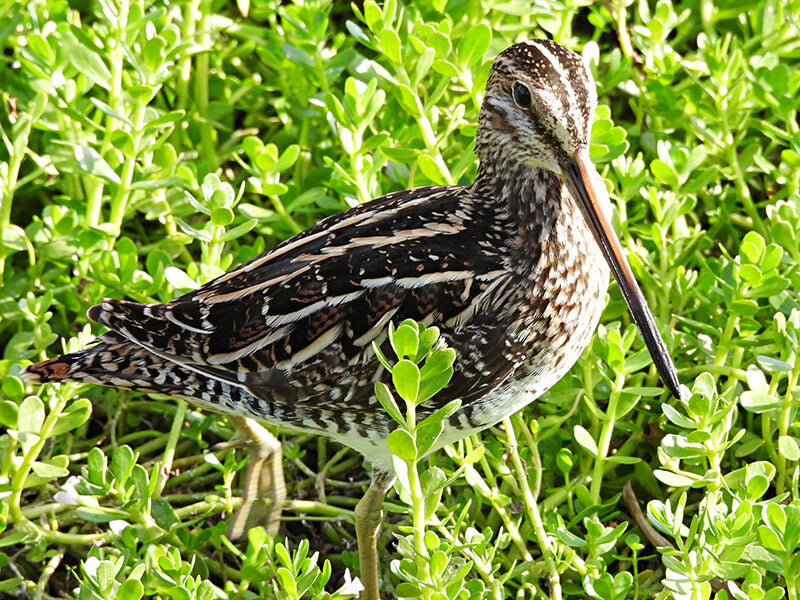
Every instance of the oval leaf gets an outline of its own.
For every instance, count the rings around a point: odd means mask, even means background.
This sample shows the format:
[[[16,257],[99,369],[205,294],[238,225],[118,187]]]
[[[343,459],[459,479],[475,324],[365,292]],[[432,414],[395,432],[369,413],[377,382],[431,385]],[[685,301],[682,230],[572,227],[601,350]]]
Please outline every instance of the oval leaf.
[[[406,431],[402,429],[395,429],[389,436],[387,443],[391,453],[405,461],[414,461],[417,457],[417,449],[413,437]]]
[[[575,425],[573,432],[574,436],[579,445],[580,445],[592,455],[597,457],[598,449],[596,443],[589,432],[585,428],[580,425]]]
[[[420,373],[418,368],[413,362],[404,359],[398,362],[392,369],[392,376],[393,384],[399,395],[405,400],[410,403],[414,403],[416,401],[420,385]]]

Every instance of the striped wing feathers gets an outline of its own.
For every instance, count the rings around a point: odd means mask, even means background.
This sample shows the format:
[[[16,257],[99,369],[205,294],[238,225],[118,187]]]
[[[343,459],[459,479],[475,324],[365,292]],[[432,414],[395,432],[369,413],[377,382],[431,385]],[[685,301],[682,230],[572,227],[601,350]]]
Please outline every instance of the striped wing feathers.
[[[371,356],[370,343],[381,336],[389,321],[409,318],[438,323],[452,322],[453,330],[464,329],[497,286],[509,277],[498,265],[502,263],[490,230],[481,224],[497,223],[490,204],[478,201],[465,187],[421,188],[390,195],[332,217],[193,292],[166,304],[146,305],[109,299],[89,310],[89,317],[159,356],[218,379],[263,389],[289,384],[289,373],[298,385],[312,385],[319,377],[308,370],[322,370],[324,377],[349,369]]]

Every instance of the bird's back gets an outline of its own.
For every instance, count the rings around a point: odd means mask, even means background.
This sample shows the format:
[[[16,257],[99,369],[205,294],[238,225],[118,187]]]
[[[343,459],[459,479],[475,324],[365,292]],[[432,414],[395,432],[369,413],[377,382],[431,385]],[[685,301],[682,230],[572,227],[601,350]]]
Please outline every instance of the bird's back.
[[[385,437],[392,425],[373,397],[373,384],[385,374],[371,351],[371,342],[384,343],[387,324],[410,318],[441,327],[443,339],[457,351],[456,371],[450,384],[428,407],[429,411],[458,396],[465,406],[452,420],[455,428],[471,430],[491,424],[549,388],[563,373],[553,379],[553,361],[561,361],[558,372],[569,368],[588,340],[600,311],[583,305],[589,292],[601,303],[609,275],[584,225],[564,211],[560,181],[553,176],[545,183],[553,188],[553,209],[535,225],[523,223],[504,201],[486,195],[478,186],[421,188],[389,195],[334,216],[204,286],[167,304],[148,305],[108,299],[88,311],[91,318],[112,330],[97,347],[28,367],[29,376],[42,381],[71,379],[178,395],[227,413],[244,403],[245,413],[287,426],[329,433]],[[579,262],[583,273],[596,273],[592,289],[576,288],[569,273]],[[565,327],[564,319],[574,320],[567,328],[589,332],[576,343],[555,339]],[[562,360],[553,345],[572,345]],[[563,312],[580,302],[582,309],[574,315]],[[559,292],[561,283],[571,288]]]

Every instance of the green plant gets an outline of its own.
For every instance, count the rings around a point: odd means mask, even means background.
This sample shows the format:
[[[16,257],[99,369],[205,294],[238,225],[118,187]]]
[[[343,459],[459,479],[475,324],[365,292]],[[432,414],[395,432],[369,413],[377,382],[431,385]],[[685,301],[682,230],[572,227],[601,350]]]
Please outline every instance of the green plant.
[[[387,444],[393,455],[393,464],[402,491],[400,495],[408,498],[412,513],[410,533],[400,539],[399,550],[401,560],[392,562],[392,571],[403,581],[395,588],[399,597],[422,597],[426,599],[482,598],[482,587],[476,582],[464,582],[472,563],[452,558],[458,534],[457,529],[449,543],[445,543],[430,527],[440,503],[442,492],[449,482],[444,470],[435,466],[422,470],[422,459],[435,447],[442,433],[445,422],[461,405],[460,400],[453,400],[432,411],[425,404],[448,384],[453,374],[454,351],[441,345],[438,327],[427,327],[411,320],[405,320],[396,329],[389,323],[389,342],[398,360],[392,363],[373,341],[373,348],[380,361],[391,375],[393,387],[404,404],[404,410],[400,408],[389,387],[383,381],[375,384],[376,397],[398,426],[390,435]],[[472,463],[480,457],[478,452],[466,459]],[[427,415],[418,422],[418,411]]]
[[[721,3],[429,0],[347,3],[267,0],[90,3],[0,0],[0,423],[0,595],[46,598],[113,593],[160,598],[208,594],[218,598],[283,597],[315,578],[305,597],[341,590],[353,561],[352,510],[366,483],[359,457],[326,441],[279,430],[290,486],[281,559],[276,543],[260,538],[242,549],[225,538],[226,518],[240,502],[236,487],[244,455],[214,447],[233,433],[225,419],[171,400],[86,386],[29,388],[18,375],[27,362],[86,345],[99,330],[87,324],[85,310],[105,297],[164,302],[339,210],[391,191],[435,183],[469,184],[477,169],[471,146],[489,63],[499,50],[523,38],[547,36],[581,52],[591,65],[600,97],[591,151],[611,191],[614,224],[674,358],[688,396],[680,402],[667,398],[613,285],[598,333],[576,368],[519,416],[424,458],[421,465],[445,474],[439,507],[425,520],[429,556],[441,551],[457,571],[469,563],[463,589],[477,597],[723,597],[776,599],[797,594],[793,522],[800,478],[797,357],[800,322],[800,154],[798,0],[752,0],[732,6]],[[399,561],[389,584],[419,573],[406,504],[390,500],[381,562]],[[670,547],[656,551],[645,530],[628,522],[620,492],[627,480]],[[394,549],[395,532],[412,539]]]

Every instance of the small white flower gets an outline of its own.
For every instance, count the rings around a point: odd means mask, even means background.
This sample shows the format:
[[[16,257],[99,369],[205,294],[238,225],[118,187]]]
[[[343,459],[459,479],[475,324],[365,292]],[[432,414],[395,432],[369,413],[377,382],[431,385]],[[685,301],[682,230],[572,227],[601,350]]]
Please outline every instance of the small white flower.
[[[95,578],[96,576],[97,569],[101,561],[96,557],[90,555],[83,563],[83,568],[88,577]]]
[[[79,495],[75,487],[79,480],[77,476],[70,476],[63,484],[60,491],[55,494],[53,499],[56,502],[73,506],[79,506]]]
[[[109,522],[109,526],[113,533],[119,536],[125,528],[126,529],[130,524],[126,521],[118,519],[114,519]]]
[[[359,597],[360,592],[365,589],[359,578],[352,578],[349,569],[346,569],[344,575],[345,583],[337,592],[337,594],[346,595],[352,595]]]

